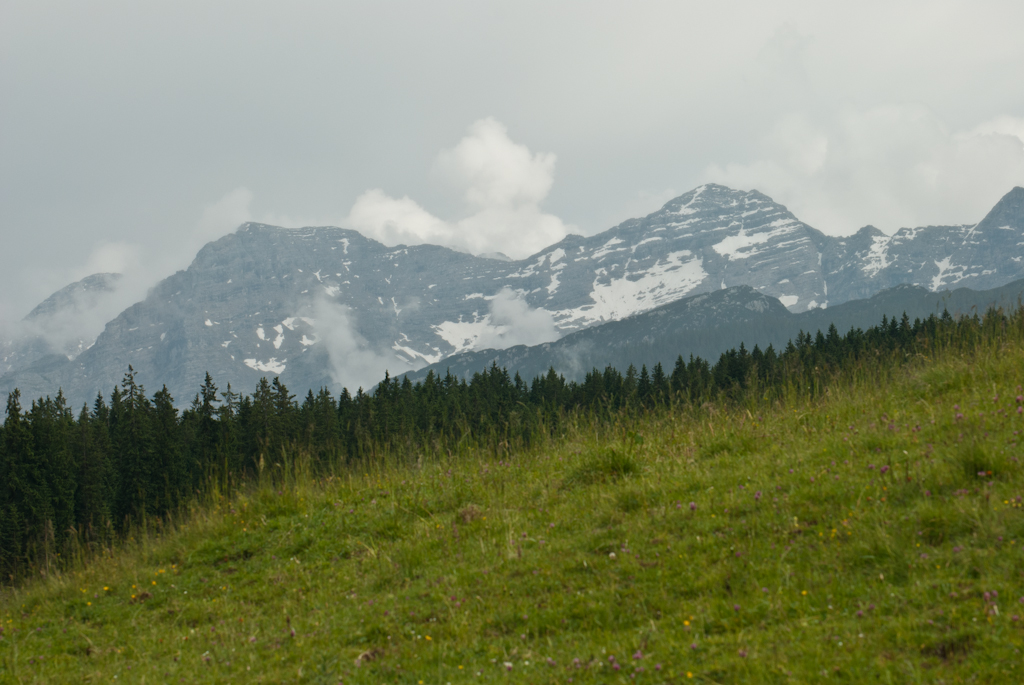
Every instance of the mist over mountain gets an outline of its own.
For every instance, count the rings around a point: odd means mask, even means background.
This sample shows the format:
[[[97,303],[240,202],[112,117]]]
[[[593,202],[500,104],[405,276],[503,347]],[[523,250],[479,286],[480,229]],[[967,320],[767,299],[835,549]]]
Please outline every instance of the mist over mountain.
[[[926,292],[964,286],[979,290],[1001,286],[1023,277],[1024,189],[1015,187],[976,225],[902,229],[890,237],[868,226],[847,237],[831,237],[807,225],[766,195],[708,183],[674,199],[649,216],[628,221],[591,237],[571,235],[524,260],[505,260],[503,255],[475,256],[432,245],[387,247],[350,229],[327,227],[284,229],[251,222],[203,248],[189,267],[161,281],[146,297],[110,320],[95,341],[83,340],[81,354],[58,350],[39,356],[7,354],[0,392],[19,387],[26,398],[55,394],[59,387],[76,405],[111,391],[131,363],[150,392],[165,384],[180,404],[192,398],[208,370],[220,386],[249,392],[261,376],[278,377],[297,394],[316,387],[371,387],[388,369],[393,374],[443,363],[454,355],[549,344],[548,349],[566,350],[587,337],[575,333],[678,303],[676,314],[657,314],[665,328],[655,339],[671,340],[669,329],[694,331],[725,338],[714,306],[737,314],[736,303],[754,319],[737,319],[733,344],[756,342],[753,325],[790,321],[795,314],[828,321],[841,305],[905,283]],[[686,352],[705,349],[694,342]]]
[[[904,313],[912,320],[948,312],[951,316],[982,314],[990,307],[1016,308],[1024,298],[1024,279],[998,288],[980,291],[965,288],[932,292],[918,285],[901,284],[862,300],[852,300],[837,306],[792,313],[777,300],[745,285],[693,296],[627,318],[574,332],[553,343],[462,353],[406,375],[412,382],[422,381],[428,373],[444,376],[448,373],[467,380],[495,364],[528,380],[552,370],[570,380],[582,381],[588,372],[611,366],[623,372],[631,363],[638,369],[661,363],[668,372],[679,355],[688,361],[690,354],[715,362],[720,354],[744,344],[749,352],[757,344],[763,351],[770,345],[779,351],[802,332],[813,335],[834,325],[840,335],[855,327],[863,330],[879,324],[884,317],[900,319]]]
[[[97,273],[70,284],[54,293],[30,311],[18,325],[8,332],[9,339],[0,341],[0,376],[14,370],[27,368],[40,363],[44,366],[72,360],[92,345],[105,320],[114,312],[109,311],[110,299],[117,289],[122,275],[115,273]]]

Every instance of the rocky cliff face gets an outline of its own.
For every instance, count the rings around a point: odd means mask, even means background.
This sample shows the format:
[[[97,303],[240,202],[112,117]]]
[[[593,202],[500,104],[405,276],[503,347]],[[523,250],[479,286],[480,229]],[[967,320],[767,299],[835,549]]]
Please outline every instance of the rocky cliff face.
[[[421,367],[462,352],[545,343],[598,324],[617,321],[690,296],[745,284],[755,294],[776,298],[792,313],[813,311],[870,295],[903,282],[936,290],[965,284],[978,289],[1007,283],[1024,275],[1021,245],[1024,240],[1024,189],[1014,188],[978,225],[903,229],[890,238],[869,226],[848,237],[833,238],[809,227],[762,193],[706,184],[672,201],[650,216],[627,221],[593,237],[570,236],[526,260],[509,261],[502,255],[476,257],[436,246],[386,247],[351,230],[328,227],[289,230],[252,223],[202,249],[190,267],[164,280],[144,299],[109,322],[92,347],[79,355],[50,356],[44,365],[12,365],[0,380],[2,392],[19,386],[27,398],[54,393],[60,386],[76,403],[110,391],[131,363],[151,391],[165,383],[180,403],[189,400],[208,370],[222,387],[230,382],[236,390],[250,391],[261,376],[278,376],[297,393],[323,385],[371,386],[387,368],[394,372]]]

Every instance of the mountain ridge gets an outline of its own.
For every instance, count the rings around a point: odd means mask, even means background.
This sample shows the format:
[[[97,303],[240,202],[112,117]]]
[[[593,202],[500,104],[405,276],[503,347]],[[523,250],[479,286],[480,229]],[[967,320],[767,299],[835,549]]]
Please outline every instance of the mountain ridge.
[[[147,296],[110,321],[91,347],[71,361],[49,356],[0,376],[2,393],[19,386],[27,397],[54,394],[59,387],[77,403],[110,391],[131,363],[146,386],[166,385],[180,401],[192,396],[208,370],[220,383],[248,389],[265,375],[278,376],[294,389],[371,385],[387,370],[400,373],[474,350],[551,342],[583,329],[632,316],[687,297],[743,284],[780,301],[792,314],[832,307],[908,282],[934,291],[964,284],[983,290],[1024,277],[1020,245],[1024,244],[1024,188],[1011,189],[978,224],[901,229],[891,237],[868,225],[850,236],[832,237],[806,224],[765,194],[707,183],[669,201],[646,217],[630,219],[593,236],[571,235],[525,259],[514,261],[475,256],[432,245],[387,247],[350,229],[331,227],[284,229],[252,222],[202,248],[191,265],[158,283]]]
[[[835,325],[840,335],[855,327],[864,330],[879,323],[883,317],[898,318],[905,314],[912,320],[949,312],[953,317],[983,312],[989,307],[1016,308],[1024,299],[1024,278],[998,288],[982,291],[963,288],[935,293],[919,286],[901,284],[862,300],[852,300],[832,308],[792,313],[776,299],[745,285],[688,297],[627,318],[574,332],[555,342],[532,346],[516,346],[502,350],[485,350],[458,354],[419,370],[402,375],[414,382],[422,381],[429,372],[443,377],[449,373],[466,380],[495,364],[528,380],[552,370],[569,380],[582,381],[588,372],[611,366],[622,371],[630,365],[651,367],[658,362],[669,368],[678,356],[696,356],[714,362],[721,354],[742,344],[748,348],[773,346],[778,350],[803,332],[813,334]]]

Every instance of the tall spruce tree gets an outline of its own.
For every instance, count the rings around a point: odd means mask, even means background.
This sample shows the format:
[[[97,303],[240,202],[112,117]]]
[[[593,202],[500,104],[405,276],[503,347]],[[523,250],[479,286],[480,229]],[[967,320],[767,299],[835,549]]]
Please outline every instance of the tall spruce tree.
[[[173,509],[177,504],[190,490],[190,480],[182,450],[178,411],[174,406],[173,398],[165,385],[153,398],[152,421],[151,425],[154,438],[154,449],[151,468],[152,496],[151,501],[148,505],[151,511],[159,515],[165,514]]]
[[[106,425],[100,425],[100,419],[90,413],[87,406],[82,407],[75,430],[76,438],[75,442],[76,460],[78,465],[75,504],[75,519],[80,529],[87,539],[96,539],[109,519],[109,506],[111,477],[107,449],[109,441],[100,439],[100,434],[106,435]]]
[[[130,524],[131,520],[146,513],[147,500],[157,492],[153,445],[154,441],[151,422],[152,406],[145,395],[144,388],[135,382],[135,371],[130,365],[121,385],[121,393],[112,395],[111,410],[111,438],[114,450],[114,469],[117,475],[117,485],[112,508],[112,512],[116,525],[123,530]]]
[[[22,414],[19,391],[15,390],[7,397],[6,416],[4,428],[4,456],[7,462],[7,490],[9,497],[9,505],[14,511],[9,517],[21,527],[19,548],[24,555],[30,555],[44,547],[44,534],[48,526],[52,526],[53,516],[52,499],[43,461],[35,454],[31,426],[26,416]]]
[[[75,527],[75,494],[77,478],[75,461],[71,441],[75,421],[62,392],[58,391],[55,399],[46,398],[33,402],[27,419],[33,435],[33,450],[45,475],[51,500],[50,507],[53,516],[52,534],[59,550]]]

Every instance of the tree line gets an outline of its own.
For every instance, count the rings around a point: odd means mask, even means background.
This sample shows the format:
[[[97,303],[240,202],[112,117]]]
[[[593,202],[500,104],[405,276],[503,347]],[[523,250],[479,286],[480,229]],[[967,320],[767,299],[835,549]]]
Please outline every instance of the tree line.
[[[334,473],[365,460],[386,456],[408,458],[483,449],[499,454],[557,435],[573,420],[606,421],[659,407],[678,412],[713,402],[773,402],[790,392],[817,393],[842,374],[882,368],[940,348],[966,349],[1010,336],[1024,340],[1024,309],[955,319],[948,314],[915,320],[884,317],[879,325],[840,334],[833,325],[825,332],[801,333],[782,350],[739,347],[725,351],[713,365],[700,357],[678,355],[670,371],[663,366],[593,369],[582,382],[568,381],[552,369],[528,382],[495,365],[466,379],[431,373],[420,383],[387,375],[371,392],[343,390],[336,396],[324,387],[298,401],[279,379],[261,379],[250,395],[219,389],[209,374],[187,408],[180,411],[165,386],[150,397],[137,381],[130,365],[119,387],[75,411],[61,393],[24,404],[17,389],[7,397],[5,422],[0,430],[0,575],[10,582],[26,571],[59,565],[82,546],[110,545],[141,522],[160,520],[214,489],[222,495],[253,480],[302,467],[315,474]]]

